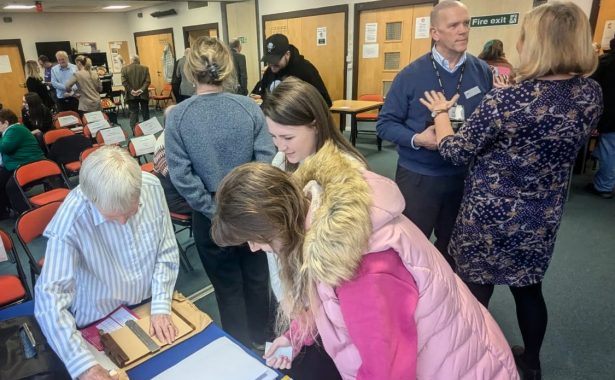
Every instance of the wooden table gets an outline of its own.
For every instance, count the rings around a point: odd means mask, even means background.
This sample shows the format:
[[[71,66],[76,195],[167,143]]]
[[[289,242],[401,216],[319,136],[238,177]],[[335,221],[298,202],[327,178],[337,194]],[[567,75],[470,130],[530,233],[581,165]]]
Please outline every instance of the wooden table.
[[[383,106],[384,102],[374,101],[346,100],[335,100],[330,110],[333,113],[338,113],[341,115],[340,120],[340,128],[343,132],[345,128],[345,117],[348,113],[351,117],[351,127],[350,140],[353,146],[356,144],[357,132],[357,122],[356,115],[359,113],[375,109],[379,109]]]

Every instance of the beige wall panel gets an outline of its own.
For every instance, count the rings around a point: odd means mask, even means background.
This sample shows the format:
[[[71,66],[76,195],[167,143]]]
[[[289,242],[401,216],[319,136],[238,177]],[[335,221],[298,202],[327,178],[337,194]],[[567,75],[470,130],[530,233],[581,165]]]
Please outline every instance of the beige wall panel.
[[[229,36],[228,37],[228,43],[238,37],[245,37],[247,41],[242,44],[242,53],[246,58],[247,73],[248,79],[247,90],[251,91],[260,78],[260,58],[258,55],[258,38],[256,22],[257,18],[256,15],[255,0],[249,0],[249,1],[227,4],[227,16]]]
[[[495,1],[473,0],[463,0],[468,7],[471,16],[482,16],[513,13],[519,13],[519,23],[515,25],[499,26],[475,27],[471,29],[468,48],[468,52],[476,56],[480,54],[484,45],[488,40],[495,39],[499,39],[503,42],[505,51],[507,58],[513,66],[518,65],[519,61],[515,46],[520,33],[522,21],[526,13],[533,9],[533,0],[509,0]]]

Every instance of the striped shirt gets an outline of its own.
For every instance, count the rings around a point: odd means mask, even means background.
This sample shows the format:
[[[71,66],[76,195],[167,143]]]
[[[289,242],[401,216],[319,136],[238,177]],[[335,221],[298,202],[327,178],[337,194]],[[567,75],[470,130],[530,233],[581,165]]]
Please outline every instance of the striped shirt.
[[[43,234],[48,238],[44,267],[36,284],[35,315],[49,343],[64,363],[72,376],[76,377],[97,363],[76,328],[80,328],[106,316],[120,305],[131,305],[139,303],[151,296],[151,314],[170,314],[172,295],[179,269],[179,254],[171,221],[161,185],[156,177],[148,173],[143,173],[139,210],[125,225],[106,220],[78,187],[70,192]]]

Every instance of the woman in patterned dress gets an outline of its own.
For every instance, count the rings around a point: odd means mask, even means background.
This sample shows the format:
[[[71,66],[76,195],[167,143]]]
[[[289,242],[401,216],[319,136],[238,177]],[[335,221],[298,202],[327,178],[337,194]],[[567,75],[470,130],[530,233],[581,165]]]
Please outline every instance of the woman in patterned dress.
[[[598,84],[585,76],[595,70],[598,61],[592,47],[589,23],[581,9],[572,3],[553,2],[537,7],[525,17],[517,46],[520,62],[515,85],[492,90],[458,132],[454,134],[446,111],[454,104],[459,95],[447,101],[441,93],[426,93],[421,102],[431,110],[435,120],[434,135],[442,156],[459,165],[473,162],[466,182],[463,201],[448,251],[456,260],[459,275],[479,300],[487,307],[495,285],[508,285],[515,299],[518,320],[525,347],[513,346],[516,361],[526,379],[541,379],[539,354],[547,323],[547,311],[540,286],[551,259],[557,231],[560,225],[569,177],[577,153],[595,126],[602,111],[602,95]]]

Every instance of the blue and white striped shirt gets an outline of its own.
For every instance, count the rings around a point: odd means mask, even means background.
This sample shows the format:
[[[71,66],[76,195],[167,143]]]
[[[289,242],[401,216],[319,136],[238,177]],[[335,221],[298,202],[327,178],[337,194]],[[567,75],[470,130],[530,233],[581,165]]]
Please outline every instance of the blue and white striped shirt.
[[[172,224],[162,188],[158,179],[149,173],[143,173],[139,210],[125,225],[106,220],[78,187],[71,191],[48,226],[44,234],[48,239],[44,267],[36,284],[35,315],[51,346],[66,366],[71,376],[76,377],[97,363],[77,330],[107,315],[120,305],[131,305],[139,303],[152,296],[151,314],[170,314],[172,295],[179,269],[179,254]]]

